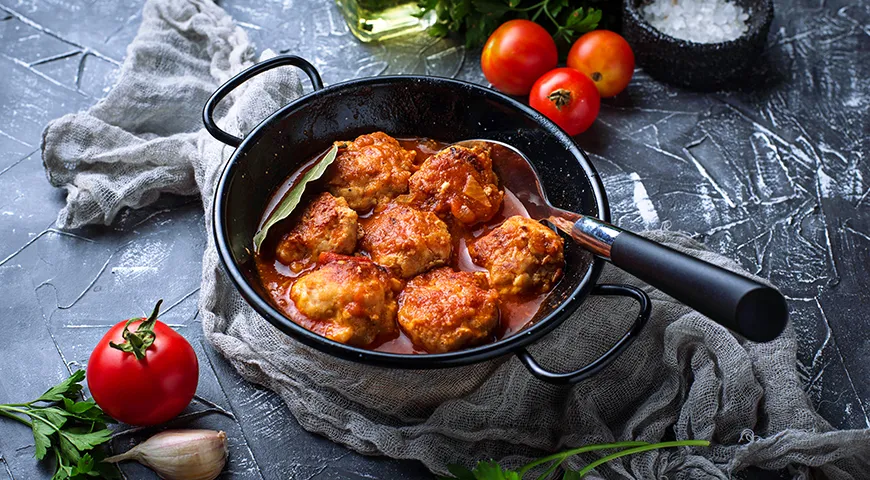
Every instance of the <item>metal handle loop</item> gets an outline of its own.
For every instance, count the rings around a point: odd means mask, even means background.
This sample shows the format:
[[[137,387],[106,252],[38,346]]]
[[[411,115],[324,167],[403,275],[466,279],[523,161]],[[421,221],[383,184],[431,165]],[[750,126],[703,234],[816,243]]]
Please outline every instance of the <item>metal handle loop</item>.
[[[607,352],[585,366],[573,372],[561,373],[551,372],[543,367],[530,355],[526,349],[522,349],[516,352],[517,356],[534,376],[543,381],[554,384],[573,384],[584,380],[599,372],[619,356],[637,337],[648,321],[651,311],[651,302],[647,294],[642,290],[636,287],[628,285],[603,284],[594,286],[591,295],[611,295],[635,298],[639,305],[639,313],[632,326]]]
[[[315,91],[323,89],[323,82],[315,67],[307,61],[295,55],[280,55],[256,64],[241,72],[219,87],[206,102],[203,111],[203,122],[206,129],[214,138],[233,147],[237,147],[242,143],[243,139],[227,132],[218,127],[214,119],[214,112],[219,102],[233,90],[246,81],[261,73],[280,66],[291,65],[300,68],[309,78]]]

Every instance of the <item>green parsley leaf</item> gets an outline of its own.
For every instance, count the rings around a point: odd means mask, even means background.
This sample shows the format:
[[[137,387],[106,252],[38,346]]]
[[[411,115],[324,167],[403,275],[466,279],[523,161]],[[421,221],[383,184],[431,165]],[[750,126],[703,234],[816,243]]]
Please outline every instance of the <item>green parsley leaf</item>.
[[[451,465],[447,468],[454,477],[440,477],[449,480],[523,480],[526,473],[546,465],[550,465],[545,472],[539,476],[538,480],[546,479],[569,457],[583,453],[608,450],[616,452],[601,458],[591,463],[579,471],[564,471],[563,480],[579,480],[596,467],[625,456],[657,449],[679,447],[709,447],[711,442],[704,440],[680,440],[652,444],[636,441],[626,441],[602,444],[587,445],[558,453],[535,460],[516,470],[506,470],[494,461],[480,461],[472,471],[460,466]]]
[[[494,15],[495,16],[503,16],[512,9],[509,5],[497,0],[473,0],[473,4],[476,10],[481,13]]]
[[[68,465],[60,464],[57,470],[53,476],[51,480],[63,480],[71,478],[73,469]]]
[[[429,34],[434,37],[442,37],[446,36],[449,32],[448,25],[440,23],[436,23],[429,28],[428,31]]]
[[[454,476],[450,477],[440,477],[441,479],[450,480],[520,480],[520,476],[517,472],[510,470],[505,470],[497,463],[493,461],[480,461],[472,471],[462,466],[453,464],[448,466],[448,471]]]
[[[492,32],[504,22],[519,18],[532,20],[545,27],[557,40],[570,43],[583,33],[595,29],[601,24],[603,13],[601,9],[592,7],[603,3],[612,11],[619,10],[619,2],[612,0],[419,0],[418,4],[421,9],[420,17],[434,11],[436,20],[429,30],[430,35],[442,37],[452,33],[458,34],[464,38],[467,47],[472,48],[483,44]]]
[[[32,427],[34,440],[35,452],[34,456],[39,460],[43,459],[47,453],[47,449],[51,447],[51,441],[50,436],[56,431],[49,425],[41,421],[34,421]]]
[[[47,391],[34,402],[56,402],[60,401],[64,398],[75,398],[79,395],[83,388],[81,384],[85,377],[85,372],[82,370],[76,370],[70,377],[51,388]]]
[[[34,456],[40,460],[45,458],[50,450],[54,455],[56,468],[52,480],[83,480],[87,478],[117,478],[118,470],[114,465],[100,464],[105,456],[99,446],[104,444],[111,438],[112,432],[106,428],[106,424],[113,421],[96,404],[93,400],[79,400],[85,373],[80,370],[47,391],[37,399],[27,403],[13,404],[0,404],[0,418],[9,418],[28,425],[32,430],[34,441]]]
[[[86,451],[104,443],[111,438],[112,432],[106,429],[87,433],[77,433],[69,432],[63,433],[63,437],[70,441],[79,451]]]
[[[473,472],[475,480],[519,480],[519,476],[516,472],[508,470],[503,470],[499,464],[493,461],[486,462],[482,461],[478,463]]]
[[[69,464],[77,464],[81,458],[81,454],[73,443],[68,439],[66,435],[60,435],[58,443],[58,451],[55,453],[59,453],[61,458],[62,463]]]
[[[578,472],[570,470],[566,470],[563,476],[563,480],[579,480],[582,478],[579,474]]]
[[[89,453],[85,453],[78,461],[76,466],[73,470],[73,475],[89,475],[93,476],[94,459]]]
[[[68,399],[64,399],[64,414],[71,417],[84,421],[90,421],[102,424],[112,423],[114,421],[104,413],[96,404],[93,400],[89,400],[76,402]]]

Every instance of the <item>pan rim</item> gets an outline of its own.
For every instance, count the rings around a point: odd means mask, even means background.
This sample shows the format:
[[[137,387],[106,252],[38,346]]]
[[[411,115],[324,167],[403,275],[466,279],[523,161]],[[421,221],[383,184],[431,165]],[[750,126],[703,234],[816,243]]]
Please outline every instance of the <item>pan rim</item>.
[[[270,115],[253,128],[224,165],[215,188],[212,206],[214,240],[220,262],[238,291],[249,305],[273,326],[305,345],[344,359],[378,366],[407,369],[424,369],[454,367],[490,360],[529,346],[554,330],[579,308],[600,276],[605,261],[595,256],[577,287],[548,315],[520,332],[492,343],[453,352],[434,354],[402,354],[373,351],[340,343],[321,336],[304,328],[282,314],[255,290],[243,273],[230,248],[226,207],[231,182],[244,158],[266,134],[273,123],[308,106],[322,97],[350,89],[408,83],[425,83],[446,85],[451,88],[468,90],[508,106],[531,119],[554,135],[564,144],[583,170],[591,186],[598,210],[595,215],[602,220],[610,222],[610,211],[603,183],[588,156],[571,137],[543,115],[509,97],[477,84],[449,78],[425,76],[397,75],[363,78],[337,83],[295,99]]]

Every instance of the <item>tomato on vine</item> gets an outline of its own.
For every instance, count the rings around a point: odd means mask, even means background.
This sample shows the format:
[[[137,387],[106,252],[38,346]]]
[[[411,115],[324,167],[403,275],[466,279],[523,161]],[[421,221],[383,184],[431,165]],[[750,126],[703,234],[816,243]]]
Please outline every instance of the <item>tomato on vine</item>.
[[[189,342],[167,325],[157,319],[162,299],[156,305],[150,316],[146,318],[134,318],[120,322],[110,329],[99,342],[90,356],[87,367],[87,382],[94,400],[107,414],[119,421],[133,425],[146,426],[160,424],[172,419],[185,409],[194,396],[198,381],[198,362],[195,352]]]

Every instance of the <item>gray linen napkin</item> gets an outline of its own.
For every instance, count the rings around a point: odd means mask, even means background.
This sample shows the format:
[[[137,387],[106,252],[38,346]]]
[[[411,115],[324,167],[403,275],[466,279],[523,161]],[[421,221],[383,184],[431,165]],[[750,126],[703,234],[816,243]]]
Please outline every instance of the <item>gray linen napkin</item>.
[[[799,479],[813,471],[834,479],[859,477],[868,471],[870,430],[836,431],[811,409],[796,372],[795,336],[791,326],[775,341],[762,345],[738,340],[726,330],[648,286],[654,313],[642,337],[617,361],[594,378],[573,387],[558,387],[536,381],[514,357],[467,367],[434,371],[399,371],[358,365],[306,348],[273,328],[242,300],[220,268],[213,240],[208,234],[199,304],[206,337],[245,378],[278,392],[302,426],[363,453],[418,459],[434,471],[444,473],[449,462],[470,464],[490,457],[514,466],[542,453],[590,443],[632,439],[655,442],[669,436],[711,440],[717,445],[710,449],[649,452],[597,470],[607,478],[726,478],[751,464],[772,469],[791,467]],[[110,224],[120,209],[146,206],[164,192],[202,196],[207,233],[211,231],[211,199],[218,170],[233,151],[201,130],[200,107],[217,86],[254,61],[254,50],[245,33],[211,0],[151,0],[145,5],[141,29],[129,49],[117,84],[107,97],[86,112],[65,116],[49,124],[44,133],[43,160],[51,183],[68,191],[66,207],[59,213],[58,225],[67,229],[95,223]],[[628,300],[589,298],[581,310],[531,351],[542,363],[560,371],[580,366],[608,347],[630,322],[635,307]],[[297,75],[285,69],[258,77],[236,91],[218,116],[228,131],[247,132],[256,122],[302,92]],[[646,236],[735,271],[739,266],[679,234],[659,231]],[[602,275],[601,282],[643,284],[610,266]],[[575,460],[575,465],[590,461],[592,456]]]

